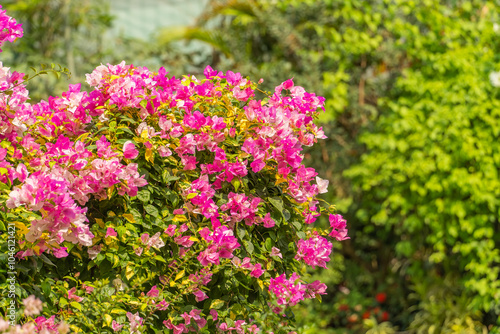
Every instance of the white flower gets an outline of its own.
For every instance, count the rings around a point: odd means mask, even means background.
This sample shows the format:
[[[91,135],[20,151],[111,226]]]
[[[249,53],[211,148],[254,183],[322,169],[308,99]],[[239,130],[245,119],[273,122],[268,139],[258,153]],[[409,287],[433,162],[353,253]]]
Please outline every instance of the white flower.
[[[494,32],[498,34],[499,32],[500,34],[500,25],[498,23],[494,23],[493,26],[493,28]]]
[[[489,76],[490,81],[493,86],[496,87],[500,87],[500,72],[491,72]]]
[[[41,300],[37,299],[34,295],[31,295],[22,301],[25,308],[24,313],[27,316],[37,315],[41,312],[43,308]]]
[[[328,187],[329,181],[327,180],[322,179],[318,177],[316,177],[316,182],[318,186],[318,189],[319,193],[327,193],[328,191]]]

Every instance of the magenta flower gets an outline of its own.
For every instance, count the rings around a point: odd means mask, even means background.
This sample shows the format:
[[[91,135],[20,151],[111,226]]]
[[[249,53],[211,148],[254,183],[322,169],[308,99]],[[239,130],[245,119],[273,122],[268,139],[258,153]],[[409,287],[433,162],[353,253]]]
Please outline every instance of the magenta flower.
[[[259,263],[257,263],[254,267],[250,274],[250,276],[258,278],[259,277],[266,271],[262,269],[262,265]]]
[[[63,247],[53,250],[53,255],[57,258],[61,258],[66,257],[70,254],[67,253],[67,247]]]
[[[205,266],[209,263],[218,264],[220,263],[220,258],[233,258],[233,251],[240,246],[232,231],[225,226],[219,226],[213,233],[206,227],[199,232],[203,239],[209,243],[208,248],[201,252],[197,257],[201,264]]]
[[[136,150],[134,142],[128,141],[123,144],[123,157],[127,159],[135,159],[138,155],[139,152]]]
[[[88,286],[84,284],[82,285],[82,289],[84,289],[86,293],[90,294],[91,293],[93,292],[94,288],[95,287]]]
[[[207,320],[204,318],[200,316],[202,310],[194,309],[189,312],[190,317],[194,320],[200,329],[206,326]]]
[[[108,229],[107,227],[107,231],[105,237],[105,238],[110,237],[116,237],[117,235],[117,233],[113,228],[109,227]]]
[[[330,214],[329,217],[330,227],[331,225],[332,230],[329,235],[329,236],[338,240],[339,241],[350,239],[347,235],[348,232],[346,226],[346,220],[339,214]]]
[[[204,300],[208,298],[208,295],[204,292],[201,290],[199,289],[195,291],[194,290],[193,295],[194,295],[197,302],[203,301]]]
[[[172,329],[174,334],[178,334],[187,333],[190,331],[186,328],[185,324],[180,324],[176,325],[172,324],[171,320],[169,318],[168,320],[164,320],[163,323],[168,329]]]
[[[76,295],[76,287],[71,288],[73,289],[68,290],[68,299],[72,299],[78,302],[80,302],[84,299],[83,298]]]
[[[158,297],[159,295],[159,290],[158,290],[156,285],[154,285],[146,295],[149,297]]]
[[[297,260],[304,260],[305,263],[313,267],[318,266],[326,268],[326,262],[330,261],[330,255],[333,245],[329,241],[324,238],[320,236],[314,236],[306,240],[300,239],[297,244],[298,249],[295,258]]]
[[[162,300],[162,301],[156,304],[156,308],[159,310],[166,310],[169,306],[170,304],[168,303],[164,300]]]
[[[173,237],[173,236],[175,233],[177,226],[178,225],[172,224],[171,224],[165,229],[164,233],[171,237]]]
[[[4,10],[0,10],[0,47],[5,41],[14,42],[18,38],[22,38],[23,34],[22,24],[17,23],[15,19],[5,14],[7,12]],[[2,51],[0,48],[0,53]],[[1,4],[0,7],[1,9]]]
[[[213,321],[217,321],[218,317],[218,313],[217,310],[213,309],[212,308],[209,312],[211,316],[212,314]]]

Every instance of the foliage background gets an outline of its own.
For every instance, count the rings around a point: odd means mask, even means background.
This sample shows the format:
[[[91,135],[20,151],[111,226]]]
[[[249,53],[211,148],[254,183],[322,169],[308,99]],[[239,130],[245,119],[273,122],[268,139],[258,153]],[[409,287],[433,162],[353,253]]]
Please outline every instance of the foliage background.
[[[354,332],[388,333],[399,331],[444,333],[498,331],[500,308],[499,266],[500,262],[499,183],[499,90],[489,78],[491,73],[500,70],[499,53],[500,22],[499,9],[494,1],[466,0],[350,0],[342,1],[274,0],[210,0],[196,26],[171,28],[158,32],[153,41],[118,38],[112,48],[97,37],[109,28],[113,19],[107,5],[89,0],[79,7],[68,1],[8,1],[4,7],[24,24],[25,38],[8,50],[30,55],[24,60],[14,53],[3,55],[3,62],[37,66],[50,60],[69,68],[76,80],[102,62],[116,63],[124,59],[139,66],[157,60],[176,74],[188,69],[196,76],[207,63],[222,71],[231,70],[249,74],[254,81],[264,77],[268,89],[291,77],[298,84],[327,98],[327,109],[323,117],[325,131],[329,139],[307,153],[311,164],[323,175],[327,175],[335,190],[328,197],[347,218],[351,237],[334,256],[329,277],[322,277],[331,289],[322,304],[307,304],[299,313],[305,333],[335,333]],[[41,95],[63,89],[67,83],[47,77],[28,88]],[[210,45],[209,51],[190,54],[178,41],[196,41]],[[70,15],[58,20],[58,11],[67,11]]]

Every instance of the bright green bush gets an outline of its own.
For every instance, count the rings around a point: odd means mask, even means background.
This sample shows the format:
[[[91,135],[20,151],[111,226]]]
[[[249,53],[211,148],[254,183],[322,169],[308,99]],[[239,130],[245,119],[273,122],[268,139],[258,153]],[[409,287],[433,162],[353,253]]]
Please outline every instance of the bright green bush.
[[[471,299],[469,309],[489,311],[499,314],[500,290],[500,251],[500,234],[498,217],[500,205],[500,181],[498,175],[500,164],[500,146],[497,139],[500,132],[499,86],[494,77],[499,67],[498,30],[495,25],[498,19],[497,7],[491,2],[460,2],[450,7],[435,0],[421,3],[408,3],[400,9],[413,13],[414,22],[396,22],[391,24],[408,55],[409,65],[387,96],[380,100],[380,118],[376,120],[374,130],[363,134],[360,138],[368,150],[360,163],[345,173],[359,187],[356,218],[375,228],[391,229],[398,239],[395,245],[397,258],[410,260],[405,271],[415,283],[427,279],[431,268],[457,276]]]

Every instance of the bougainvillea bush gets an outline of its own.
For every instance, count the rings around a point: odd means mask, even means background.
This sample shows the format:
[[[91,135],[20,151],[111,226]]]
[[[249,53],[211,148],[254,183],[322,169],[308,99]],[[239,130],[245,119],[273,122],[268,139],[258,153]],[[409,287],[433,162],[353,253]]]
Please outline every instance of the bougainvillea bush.
[[[257,84],[234,72],[220,73],[207,66],[204,79],[186,76],[182,79],[170,78],[163,67],[157,72],[123,63],[98,67],[86,77],[91,92],[82,91],[80,85],[73,85],[63,94],[35,104],[30,103],[24,75],[2,66],[0,80],[0,170],[2,239],[7,241],[11,225],[16,227],[16,328],[0,319],[0,331],[22,333],[180,333],[199,332],[258,333],[288,333],[293,331],[293,306],[305,299],[321,298],[327,287],[319,281],[308,281],[306,266],[326,268],[332,249],[332,241],[348,239],[345,220],[327,203],[321,203],[318,195],[327,191],[328,181],[320,179],[314,169],[303,166],[301,150],[326,136],[314,123],[324,99],[306,91],[289,80],[278,86],[272,94],[259,91]],[[0,28],[15,27],[1,39],[13,40],[23,34],[19,26],[2,11]],[[312,225],[322,213],[329,218],[331,229],[327,231]],[[9,283],[2,283],[2,308],[9,306]],[[6,278],[8,269],[2,267],[0,275]]]

